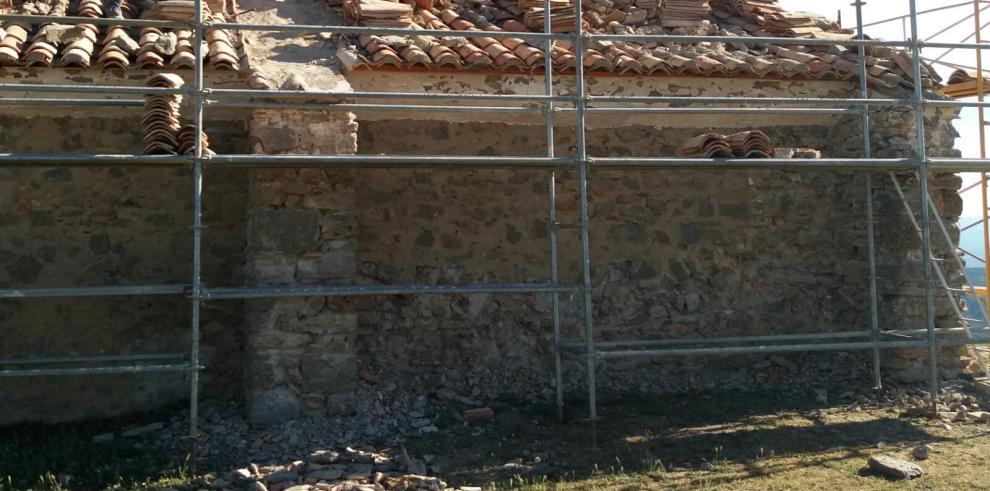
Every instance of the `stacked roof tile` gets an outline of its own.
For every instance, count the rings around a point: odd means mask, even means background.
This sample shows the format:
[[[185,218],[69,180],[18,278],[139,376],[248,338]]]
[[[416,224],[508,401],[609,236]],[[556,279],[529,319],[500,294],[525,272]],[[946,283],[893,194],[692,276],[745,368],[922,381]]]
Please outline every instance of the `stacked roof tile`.
[[[661,0],[660,4],[659,17],[661,20],[661,25],[665,27],[693,27],[698,25],[703,21],[707,19],[711,11],[708,0]]]
[[[584,0],[584,23],[588,32],[603,34],[659,34],[716,35],[740,38],[736,43],[662,43],[595,40],[587,44],[583,61],[586,71],[637,74],[846,80],[858,77],[858,49],[850,46],[775,46],[746,42],[747,37],[762,36],[846,40],[854,35],[830,21],[810,14],[787,12],[777,6],[775,0],[637,0]],[[386,36],[364,35],[347,38],[337,53],[347,69],[376,68],[485,70],[531,72],[544,69],[543,52],[535,45],[518,38],[495,38],[484,36],[484,32],[542,32],[543,24],[533,13],[542,10],[542,0],[450,0],[425,8],[415,6],[411,17],[416,27],[433,30],[478,31],[479,37],[465,38],[426,36]],[[907,54],[881,47],[867,47],[868,80],[873,85],[890,88],[914,86],[901,58]],[[578,61],[570,41],[555,42],[551,62],[556,71],[572,71]],[[925,84],[939,81],[934,71],[925,67]],[[552,0],[551,9],[572,6],[569,0]],[[569,27],[552,23],[553,31],[573,31],[573,18]],[[344,14],[352,24],[366,24],[345,10]]]
[[[173,68],[193,68],[194,61],[191,31],[183,29],[131,28],[120,26],[97,26],[92,24],[66,25],[57,23],[57,19],[64,12],[50,14],[53,22],[34,26],[22,23],[6,22],[0,31],[0,65],[13,66],[26,66],[117,69],[135,68],[148,69]],[[237,33],[228,30],[214,29],[207,32],[203,51],[206,68],[217,70],[237,70],[240,65],[240,42]],[[94,18],[106,17],[101,0],[78,0],[68,10],[69,15]],[[122,10],[125,18],[150,17],[140,13],[134,3],[124,0]],[[175,16],[181,7],[173,5],[167,14],[154,14],[154,18]],[[223,14],[214,13],[207,18],[213,22],[225,22]],[[172,4],[177,4],[179,0],[170,0]]]
[[[573,3],[569,0],[550,0],[549,5],[549,16],[546,12],[546,3],[542,0],[520,0],[517,7],[523,11],[523,20],[526,27],[535,31],[544,32],[548,16],[550,20],[551,32],[570,32],[574,30],[576,14]]]
[[[412,22],[410,15],[413,11],[413,6],[409,4],[382,0],[345,0],[342,5],[348,17],[358,19],[364,25],[379,27],[391,27],[406,28],[411,26]]]
[[[185,124],[179,131],[177,137],[178,142],[177,153],[183,155],[195,155],[195,125],[189,124]],[[201,132],[200,135],[202,150],[204,154],[210,154],[214,153],[209,148],[208,138],[206,132]]]
[[[688,140],[680,147],[679,151],[682,155],[690,157],[725,158],[770,158],[774,156],[775,152],[769,137],[763,132],[756,130],[751,130],[733,134],[728,136],[716,133],[706,133]]]
[[[144,153],[152,155],[176,155],[179,144],[178,133],[181,127],[179,118],[180,112],[181,96],[173,94],[146,95],[141,121],[142,137],[144,144]],[[175,74],[158,74],[147,81],[146,85],[150,87],[175,89],[183,86],[183,79]]]
[[[974,70],[970,70],[956,69],[950,76],[947,82],[949,85],[976,81],[978,77],[978,72]],[[990,75],[983,77],[990,81]]]

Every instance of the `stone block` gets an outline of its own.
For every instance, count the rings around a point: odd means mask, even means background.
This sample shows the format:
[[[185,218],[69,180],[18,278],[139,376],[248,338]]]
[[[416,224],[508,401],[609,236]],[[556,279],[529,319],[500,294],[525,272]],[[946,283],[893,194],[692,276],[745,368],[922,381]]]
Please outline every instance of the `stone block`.
[[[302,413],[306,416],[312,417],[324,415],[327,411],[326,402],[326,397],[321,394],[304,394],[300,397],[302,404]]]
[[[287,387],[277,387],[272,389],[248,391],[246,406],[248,420],[250,424],[260,426],[274,426],[286,421],[299,418],[301,411],[301,405],[298,395]]]
[[[356,414],[358,410],[358,397],[353,393],[343,393],[330,395],[326,397],[326,407],[328,416],[344,416]]]
[[[320,192],[311,193],[304,197],[303,202],[305,207],[326,210],[334,210],[353,206],[353,196],[349,194],[343,196],[337,193],[330,191],[322,191]]]
[[[343,351],[350,351],[356,348],[357,335],[353,332],[329,332],[316,335],[310,346],[310,350]]]
[[[628,242],[644,242],[647,238],[647,233],[645,225],[640,223],[622,223],[624,224],[615,225],[610,228],[608,234],[609,240],[615,241],[623,243]]]
[[[700,227],[698,223],[686,223],[681,225],[681,229],[680,236],[681,236],[680,243],[683,246],[689,246],[699,243]]]
[[[358,379],[357,377],[358,369],[356,356],[351,353],[341,353],[311,352],[303,355],[300,360],[303,390],[308,393],[337,394],[354,390],[357,386]]]
[[[312,342],[312,336],[305,333],[285,332],[284,330],[270,329],[264,329],[253,332],[249,337],[248,342],[249,348],[253,350],[288,349],[293,349],[302,350]]]
[[[259,251],[267,251],[285,254],[299,254],[319,250],[319,212],[315,210],[287,209],[257,209],[252,211],[247,233],[249,248]]]
[[[355,332],[357,328],[357,314],[339,313],[330,310],[326,310],[316,315],[301,319],[294,327],[303,331],[315,334],[325,334],[329,333],[338,334],[349,334]]]
[[[353,276],[357,271],[357,262],[356,253],[350,249],[338,249],[306,255],[298,262],[297,279],[301,282],[337,279],[347,279]]]
[[[324,211],[321,215],[321,238],[332,240],[355,240],[357,223],[354,211],[351,209],[340,209],[332,211]]]
[[[724,217],[744,219],[751,217],[751,206],[747,203],[727,203],[719,205],[719,214]]]
[[[299,133],[294,129],[286,126],[270,124],[254,124],[251,129],[251,136],[252,140],[260,144],[264,153],[271,154],[280,154],[295,153],[299,151],[301,146],[300,137]]]
[[[245,353],[244,377],[245,383],[249,390],[256,390],[269,389],[287,383],[287,375],[284,360],[285,355],[276,350],[260,350],[249,347]]]
[[[248,261],[246,267],[247,277],[255,283],[270,285],[291,284],[295,282],[296,270],[296,261],[292,258],[279,254],[262,253],[253,255]]]

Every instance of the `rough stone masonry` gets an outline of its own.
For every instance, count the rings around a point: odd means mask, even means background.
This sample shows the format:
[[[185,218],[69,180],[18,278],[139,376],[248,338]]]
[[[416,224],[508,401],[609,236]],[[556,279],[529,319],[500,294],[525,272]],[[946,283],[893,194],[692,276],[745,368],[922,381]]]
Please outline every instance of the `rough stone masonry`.
[[[590,188],[593,280],[597,339],[604,340],[844,331],[867,329],[865,185],[863,173],[756,171],[733,173],[682,171],[595,171]],[[520,282],[548,281],[547,172],[528,170],[331,170],[310,168],[207,172],[205,280],[209,286]],[[244,394],[251,421],[266,424],[303,415],[348,414],[365,398],[357,372],[364,370],[412,390],[455,392],[477,400],[506,395],[547,400],[552,392],[551,313],[548,295],[317,297],[205,303],[206,393]],[[0,283],[23,287],[187,281],[189,192],[187,171],[37,170],[0,171]],[[259,110],[234,123],[210,122],[211,137],[233,153],[537,155],[544,149],[542,128],[524,123],[361,118],[344,111]],[[141,298],[74,302],[0,301],[0,326],[9,342],[0,343],[0,357],[183,350],[187,343],[185,299]],[[857,354],[779,356],[774,363],[793,367],[787,377],[768,372],[761,357],[720,357],[611,362],[600,366],[604,390],[688,390],[786,381],[844,380],[862,376],[869,360]],[[183,399],[182,378],[158,375],[66,380],[0,381],[0,422],[72,419],[159,407]],[[924,328],[919,242],[885,175],[874,175],[881,327]],[[83,141],[97,141],[111,153],[124,151],[137,138],[118,122],[60,123],[59,131],[42,131],[53,119],[4,121],[2,147],[10,151],[77,149]],[[592,128],[587,135],[592,155],[639,156],[673,155],[680,142],[708,128],[631,123]],[[860,157],[858,120],[850,119],[762,127],[780,147],[814,147],[831,157]],[[909,111],[874,112],[874,148],[878,157],[901,157],[912,154],[913,119]],[[953,110],[939,109],[928,113],[929,155],[954,156]],[[953,231],[961,209],[958,179],[948,174],[931,179],[934,199]],[[885,353],[887,375],[913,381],[924,375],[924,353],[904,350]],[[556,177],[560,222],[576,222],[578,198],[575,175],[562,170]],[[560,233],[561,282],[573,284],[579,279],[578,234],[565,230]],[[564,337],[580,340],[579,299],[562,297]],[[574,129],[562,126],[554,143],[558,156],[574,153]],[[960,369],[960,350],[945,349],[941,362],[947,376]],[[938,326],[955,327],[949,303],[938,296]],[[565,383],[570,388],[583,381],[580,366],[568,362]],[[917,204],[916,180],[898,175]],[[953,249],[934,239],[940,255]],[[951,282],[959,284],[959,271],[949,270]]]

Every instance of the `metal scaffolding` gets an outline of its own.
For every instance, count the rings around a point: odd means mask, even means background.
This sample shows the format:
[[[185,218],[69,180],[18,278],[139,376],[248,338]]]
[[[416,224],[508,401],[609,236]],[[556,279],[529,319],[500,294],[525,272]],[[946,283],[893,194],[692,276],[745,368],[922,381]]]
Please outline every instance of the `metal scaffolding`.
[[[910,41],[870,40],[863,33],[862,1],[856,1],[857,37],[846,41],[763,37],[744,38],[744,42],[771,45],[855,45],[859,55],[859,97],[846,99],[699,97],[654,97],[594,96],[587,94],[583,62],[576,63],[573,90],[567,95],[555,95],[552,51],[555,40],[572,42],[577,60],[583,60],[586,46],[593,41],[642,41],[667,43],[740,42],[739,37],[717,36],[637,35],[590,34],[583,30],[581,1],[575,2],[576,27],[569,33],[554,33],[547,21],[543,32],[468,31],[358,27],[333,25],[271,25],[206,22],[202,16],[202,0],[196,0],[193,22],[59,17],[59,23],[191,28],[195,61],[192,85],[177,89],[108,86],[0,84],[0,92],[124,95],[181,94],[192,97],[195,134],[202,135],[204,111],[211,106],[317,109],[374,109],[376,104],[339,103],[342,98],[377,101],[410,100],[419,104],[389,104],[388,110],[433,111],[543,112],[547,145],[542,157],[496,157],[375,155],[206,155],[198,137],[193,156],[166,156],[41,153],[0,153],[0,166],[179,166],[192,168],[192,258],[189,284],[132,286],[1,289],[1,299],[155,295],[187,296],[190,301],[189,353],[21,359],[0,359],[0,377],[178,371],[190,374],[189,430],[194,458],[198,431],[200,313],[205,300],[316,296],[398,295],[494,293],[503,294],[546,294],[551,296],[557,408],[564,409],[563,355],[575,355],[582,359],[587,376],[588,418],[593,426],[597,418],[597,363],[600,359],[843,350],[872,351],[875,385],[881,385],[881,349],[927,348],[932,404],[938,404],[937,347],[975,345],[976,340],[938,337],[960,332],[959,328],[935,328],[931,218],[938,213],[928,196],[929,172],[990,171],[989,159],[929,158],[925,150],[925,107],[989,107],[990,103],[926,99],[922,84],[921,51],[924,46],[984,50],[990,46],[982,43],[932,43],[919,40],[916,0],[909,0]],[[853,170],[865,172],[869,317],[869,329],[849,332],[638,341],[596,342],[588,207],[588,183],[599,169]],[[202,194],[206,167],[281,167],[499,169],[537,168],[547,170],[550,276],[547,282],[515,284],[244,287],[211,287],[202,280],[203,213]],[[544,95],[512,95],[250,90],[205,87],[202,42],[205,32],[212,29],[256,30],[289,33],[377,34],[417,36],[523,38],[541,46],[545,54]],[[620,158],[588,154],[586,115],[593,114],[696,114],[747,113],[860,114],[863,134],[862,158],[764,159]],[[920,184],[919,220],[922,248],[926,320],[926,330],[881,330],[878,319],[872,172],[915,172]],[[904,47],[912,51],[914,91],[909,99],[872,99],[867,83],[866,46]],[[909,158],[874,158],[870,143],[870,108],[911,107],[916,121],[915,155]],[[581,272],[578,285],[560,284],[557,232],[575,228],[580,232]],[[557,170],[575,170],[579,196],[579,222],[559,223],[556,207]],[[561,333],[560,293],[580,293],[583,340],[564,340]],[[566,112],[576,117],[577,143],[575,157],[559,157],[554,152],[555,117]],[[0,99],[0,104],[139,106],[140,100],[9,98]],[[537,108],[520,106],[443,106],[449,101],[539,104]],[[33,23],[51,22],[51,16],[0,15],[0,20]],[[734,107],[652,107],[660,102],[697,105],[728,104]],[[626,104],[622,107],[604,107],[599,104]],[[903,339],[920,334],[924,339]]]

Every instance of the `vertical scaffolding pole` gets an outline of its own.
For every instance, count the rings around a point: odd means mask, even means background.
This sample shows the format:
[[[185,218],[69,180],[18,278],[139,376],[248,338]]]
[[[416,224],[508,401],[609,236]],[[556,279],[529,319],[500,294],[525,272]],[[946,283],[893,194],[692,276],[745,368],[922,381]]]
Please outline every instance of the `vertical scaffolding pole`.
[[[982,205],[981,214],[983,225],[984,253],[984,286],[986,290],[986,297],[982,300],[977,297],[977,302],[986,301],[987,310],[990,310],[990,288],[987,288],[990,284],[987,280],[990,276],[990,233],[990,217],[988,217],[988,177],[987,172],[981,172],[981,201]],[[976,67],[977,71],[976,78],[978,101],[982,103],[985,99],[985,82],[982,64],[982,50],[976,50]],[[986,127],[985,108],[981,106],[978,110],[979,140],[980,146],[980,159],[986,159]],[[982,30],[980,0],[974,0],[975,43],[982,43]]]
[[[924,103],[924,93],[921,66],[921,44],[918,33],[918,24],[916,0],[909,0],[913,66],[915,118],[916,122],[916,153],[921,205],[922,245],[922,259],[924,274],[924,290],[929,362],[929,379],[933,417],[937,417],[939,384],[938,377],[937,352],[935,333],[933,287],[932,280],[932,260],[930,212],[928,197],[928,169],[926,149]]]
[[[198,417],[200,322],[202,294],[201,275],[202,210],[203,150],[202,145],[204,88],[203,77],[203,34],[202,0],[194,0],[194,40],[193,44],[195,61],[194,70],[194,127],[195,134],[193,180],[193,235],[191,296],[190,401],[190,458],[191,466],[194,471],[197,457],[199,432],[198,425]]]
[[[578,173],[581,243],[582,275],[582,292],[586,350],[585,354],[587,371],[589,415],[592,433],[592,448],[597,448],[597,389],[592,292],[590,250],[590,231],[588,197],[588,174],[589,162],[586,145],[586,110],[587,100],[583,59],[586,37],[583,28],[582,19],[583,13],[581,0],[575,0],[575,53],[577,58],[575,84],[576,125]]]
[[[560,350],[561,336],[560,301],[559,292],[555,291],[551,295],[552,308],[554,367],[556,396],[555,400],[558,418],[562,420],[564,415],[564,402],[562,368],[562,354]],[[558,229],[556,206],[556,170],[550,170],[548,184],[548,228],[550,244],[550,267],[551,283],[556,286],[559,282],[557,233]],[[552,101],[547,101],[544,105],[545,114],[547,157],[552,159],[555,155],[554,140],[554,107]],[[549,97],[553,95],[553,81],[552,54],[554,40],[545,38],[544,42],[545,68],[545,94]],[[548,15],[544,27],[544,33],[549,35],[552,31]],[[544,0],[544,12],[550,12],[550,0]]]
[[[872,175],[865,171],[868,255],[868,281],[870,309],[870,326],[874,343],[880,343],[880,337],[876,269],[874,217],[872,181]],[[865,158],[872,158],[870,114],[868,105],[862,105],[862,112],[863,154]],[[869,99],[867,75],[865,46],[859,44],[858,49],[859,63],[860,99]],[[874,380],[874,388],[880,388],[882,384],[880,349],[877,345],[873,350]],[[865,3],[861,0],[856,0],[857,39],[861,40],[865,39],[862,8]]]

